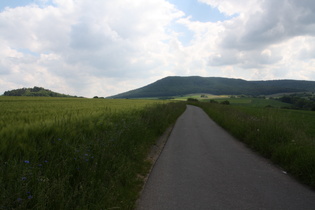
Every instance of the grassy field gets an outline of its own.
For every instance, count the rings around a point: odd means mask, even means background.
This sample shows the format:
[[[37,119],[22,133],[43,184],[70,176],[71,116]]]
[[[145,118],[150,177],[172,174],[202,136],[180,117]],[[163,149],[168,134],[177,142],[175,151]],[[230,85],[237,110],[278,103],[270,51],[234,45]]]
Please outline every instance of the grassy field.
[[[190,94],[182,96],[175,97],[175,100],[184,101],[185,101],[189,98],[193,98],[201,101],[206,101],[212,99],[227,99],[230,97],[226,95],[219,95],[205,94],[201,93],[199,94]]]
[[[239,106],[256,107],[276,107],[274,108],[286,107],[290,106],[289,104],[276,100],[272,99],[258,98],[254,98],[246,97],[236,98],[231,97],[233,98],[219,98],[213,99],[216,101],[220,103],[220,102],[228,100],[230,103],[230,104]]]
[[[173,103],[149,100],[121,100],[65,98],[46,98],[0,97],[0,190],[0,209],[133,209],[139,191],[142,185],[141,175],[146,174],[150,164],[144,161],[149,149],[156,139],[160,135],[170,126],[185,109],[185,103]]]
[[[275,108],[261,108],[267,105],[278,106],[282,106],[278,102],[272,103],[268,100],[263,101],[264,99],[259,100],[253,99],[235,99],[230,105],[226,105],[211,103],[193,103],[204,109],[208,115],[224,128],[237,138],[245,143],[250,147],[264,156],[270,159],[302,182],[314,188],[315,188],[315,112],[307,111],[290,110]]]

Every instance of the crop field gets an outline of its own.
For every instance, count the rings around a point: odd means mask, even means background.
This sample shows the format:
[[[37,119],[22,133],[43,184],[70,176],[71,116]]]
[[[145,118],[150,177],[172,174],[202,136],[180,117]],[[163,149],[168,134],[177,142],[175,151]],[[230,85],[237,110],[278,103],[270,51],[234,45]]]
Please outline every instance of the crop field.
[[[209,116],[238,139],[242,141],[254,150],[258,152],[280,166],[283,170],[294,176],[302,182],[314,188],[315,188],[315,112],[283,109],[266,107],[260,106],[266,102],[257,101],[251,105],[248,103],[233,105],[226,105],[211,103],[194,103],[204,109]]]
[[[185,109],[185,103],[171,103],[167,101],[141,100],[124,100],[64,98],[20,97],[7,97],[1,96],[0,102],[0,209],[133,209],[134,205],[143,182],[141,177],[148,172],[149,163],[144,160],[150,148],[156,140],[177,118]]]

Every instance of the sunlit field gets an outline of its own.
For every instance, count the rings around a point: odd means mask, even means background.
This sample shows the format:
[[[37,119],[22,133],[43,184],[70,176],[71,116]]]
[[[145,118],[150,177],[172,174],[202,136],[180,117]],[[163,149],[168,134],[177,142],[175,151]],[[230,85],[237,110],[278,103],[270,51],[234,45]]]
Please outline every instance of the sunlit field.
[[[21,97],[0,97],[0,167],[0,209],[132,209],[138,196],[139,191],[142,185],[141,175],[146,174],[150,164],[144,161],[149,149],[154,143],[158,136],[162,134],[168,126],[170,126],[185,109],[185,103],[171,103],[167,101],[141,100],[114,100],[100,99]]]

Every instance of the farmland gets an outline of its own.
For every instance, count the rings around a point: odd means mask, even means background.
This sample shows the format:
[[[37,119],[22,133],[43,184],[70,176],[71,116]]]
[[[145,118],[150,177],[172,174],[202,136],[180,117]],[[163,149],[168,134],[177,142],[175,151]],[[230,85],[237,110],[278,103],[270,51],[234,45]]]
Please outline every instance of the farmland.
[[[123,100],[64,98],[18,97],[2,97],[0,99],[0,169],[0,209],[112,209],[132,209],[142,184],[141,176],[147,173],[150,164],[144,160],[146,155],[158,136],[162,134],[166,128],[172,124],[185,109],[185,103],[171,103],[167,101],[141,100]]]
[[[9,97],[1,96],[0,101],[0,189],[0,209],[133,209],[143,183],[142,177],[147,173],[151,164],[145,160],[149,150],[156,140],[177,118],[185,109],[186,102],[154,100],[59,98],[27,97]],[[288,105],[277,100],[258,98],[230,98],[207,95],[208,98],[201,97],[205,102],[192,103],[203,108],[209,116],[233,135],[253,149],[274,162],[306,184],[315,187],[315,112],[307,111],[279,109]],[[219,104],[227,99],[231,105]],[[208,103],[213,99],[219,103]]]

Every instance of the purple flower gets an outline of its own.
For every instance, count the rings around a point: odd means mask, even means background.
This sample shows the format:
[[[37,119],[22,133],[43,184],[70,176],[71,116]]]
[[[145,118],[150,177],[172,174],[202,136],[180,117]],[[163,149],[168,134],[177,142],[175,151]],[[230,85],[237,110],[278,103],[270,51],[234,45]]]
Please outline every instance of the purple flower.
[[[29,194],[28,199],[32,199],[33,197],[34,196],[30,195]]]
[[[23,182],[24,181],[28,179],[26,177],[22,177]]]
[[[17,202],[22,202],[24,200],[21,198],[17,198]]]
[[[30,162],[31,161],[26,160],[23,162],[29,164]]]
[[[48,163],[48,161],[46,160],[43,162]]]
[[[44,166],[42,164],[38,164],[39,168],[40,167]]]

